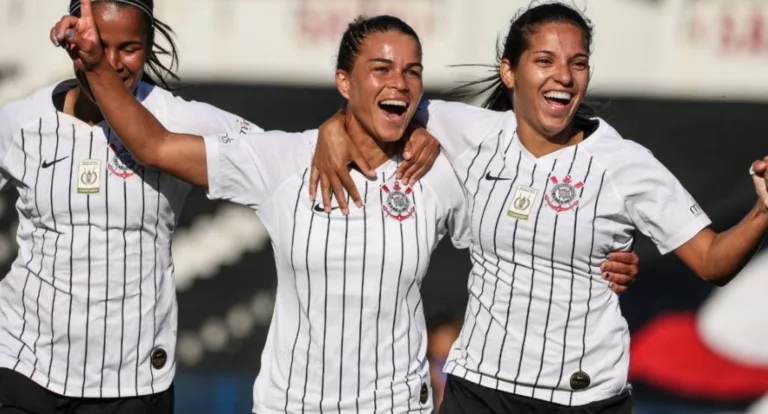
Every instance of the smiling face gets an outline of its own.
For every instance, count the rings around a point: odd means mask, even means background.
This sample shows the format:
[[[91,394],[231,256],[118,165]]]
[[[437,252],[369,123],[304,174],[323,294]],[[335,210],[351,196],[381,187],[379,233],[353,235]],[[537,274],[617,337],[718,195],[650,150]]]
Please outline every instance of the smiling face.
[[[144,68],[149,52],[147,18],[141,10],[135,7],[123,4],[101,1],[92,4],[93,17],[103,43],[105,56],[120,78],[127,89],[132,92],[136,89],[144,74]],[[76,76],[81,88],[92,100],[92,96],[83,72],[77,71]]]
[[[336,82],[338,90],[347,101],[347,109],[368,134],[378,141],[395,142],[402,138],[415,112],[423,93],[422,72],[422,57],[420,43],[411,36],[395,30],[371,33],[363,41],[357,55],[354,59],[351,71],[340,69],[336,70]]]
[[[517,65],[513,66],[507,58],[503,60],[501,66],[502,79],[507,87],[513,89],[513,103],[519,122],[524,123],[543,136],[551,138],[565,130],[571,123],[585,95],[589,82],[589,55],[582,29],[570,23],[554,22],[540,25],[527,35],[527,47],[521,55]]]

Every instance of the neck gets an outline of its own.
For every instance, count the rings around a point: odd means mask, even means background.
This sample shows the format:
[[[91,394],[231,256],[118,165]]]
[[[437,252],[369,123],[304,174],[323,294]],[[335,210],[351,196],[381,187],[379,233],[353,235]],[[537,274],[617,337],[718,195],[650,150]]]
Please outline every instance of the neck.
[[[345,122],[346,130],[352,141],[363,157],[372,169],[375,169],[382,165],[394,154],[397,142],[385,142],[375,139],[369,131],[368,133],[350,111],[346,111]]]
[[[517,134],[520,141],[525,148],[534,156],[538,158],[566,147],[578,144],[584,140],[584,132],[575,126],[573,121],[561,132],[553,136],[547,136],[535,130],[531,125],[524,121],[518,121]]]
[[[90,99],[85,95],[79,87],[68,90],[64,103],[64,112],[77,118],[91,125],[95,125],[104,120],[104,118],[98,106]]]

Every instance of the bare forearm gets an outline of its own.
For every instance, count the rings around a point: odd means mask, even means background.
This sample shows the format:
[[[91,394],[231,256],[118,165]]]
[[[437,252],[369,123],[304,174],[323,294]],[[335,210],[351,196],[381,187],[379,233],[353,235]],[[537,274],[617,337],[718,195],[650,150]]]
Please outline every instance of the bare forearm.
[[[136,159],[143,165],[160,169],[190,183],[204,188],[208,187],[207,165],[205,145],[201,136],[171,133],[142,105],[127,91],[111,67],[90,71],[87,76],[93,93],[104,116],[117,135]]]
[[[112,68],[107,65],[86,73],[87,75],[88,83],[103,115],[116,134],[126,146],[139,163],[150,166],[157,166],[156,157],[158,149],[169,133],[161,123],[142,105],[129,93],[118,76]]]
[[[746,217],[733,227],[714,236],[711,243],[704,256],[699,274],[704,279],[720,286],[727,284],[737,275],[753,256],[768,231],[768,215],[761,206],[757,205],[748,213]]]

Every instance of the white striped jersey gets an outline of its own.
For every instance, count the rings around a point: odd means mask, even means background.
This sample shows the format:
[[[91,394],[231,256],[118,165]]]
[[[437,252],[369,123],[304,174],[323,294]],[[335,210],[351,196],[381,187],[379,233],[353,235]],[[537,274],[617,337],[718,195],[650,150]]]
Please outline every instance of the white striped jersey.
[[[601,277],[599,266],[611,251],[630,251],[637,230],[650,237],[664,254],[685,243],[711,222],[674,176],[643,147],[622,137],[602,119],[595,119],[597,129],[582,143],[536,158],[523,147],[517,137],[514,112],[496,112],[458,103],[433,101],[422,105],[417,116],[442,143],[443,151],[465,188],[471,219],[472,244],[470,248],[472,268],[468,283],[469,299],[462,333],[455,343],[444,371],[490,388],[565,405],[580,405],[614,396],[628,390],[629,331],[619,307],[618,297]]]
[[[190,186],[174,177],[137,164],[104,122],[93,127],[56,109],[51,97],[75,86],[72,80],[45,88],[0,110],[0,171],[6,182],[18,189],[18,254],[9,272],[0,283],[0,366],[18,371],[54,393],[74,397],[124,397],[157,393],[168,388],[174,376],[177,314],[170,240]],[[141,83],[137,98],[170,129],[177,132],[248,133],[252,126],[239,118],[205,104],[184,101],[157,87]]]
[[[450,234],[456,247],[467,247],[465,200],[461,187],[447,162],[440,157],[430,172],[412,187],[401,185],[395,177],[398,160],[391,159],[377,169],[378,179],[367,179],[355,170],[351,172],[365,204],[364,208],[350,207],[350,216],[344,216],[334,202],[330,214],[308,198],[308,173],[317,137],[317,130],[300,133],[271,132],[240,137],[210,136],[205,138],[209,181],[209,197],[228,200],[254,208],[271,237],[278,277],[275,307],[262,357],[261,368],[254,385],[254,412],[260,414],[293,412],[432,412],[432,399],[426,351],[426,330],[419,290],[433,250],[444,235]]]

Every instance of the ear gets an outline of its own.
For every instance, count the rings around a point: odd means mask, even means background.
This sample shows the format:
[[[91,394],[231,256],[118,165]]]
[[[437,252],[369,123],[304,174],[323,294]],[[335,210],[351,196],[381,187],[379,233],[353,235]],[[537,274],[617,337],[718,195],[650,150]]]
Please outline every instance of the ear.
[[[347,100],[351,99],[349,94],[350,88],[350,81],[349,74],[345,71],[341,69],[337,69],[335,73],[335,81],[337,89],[342,96]]]
[[[509,89],[514,89],[515,85],[515,69],[508,59],[505,58],[501,61],[499,70],[501,79],[505,86]]]

